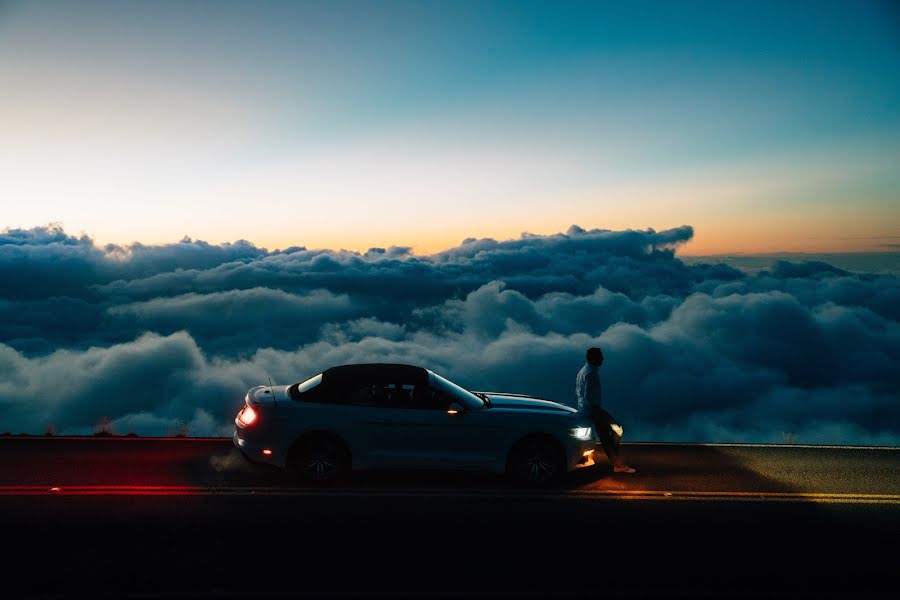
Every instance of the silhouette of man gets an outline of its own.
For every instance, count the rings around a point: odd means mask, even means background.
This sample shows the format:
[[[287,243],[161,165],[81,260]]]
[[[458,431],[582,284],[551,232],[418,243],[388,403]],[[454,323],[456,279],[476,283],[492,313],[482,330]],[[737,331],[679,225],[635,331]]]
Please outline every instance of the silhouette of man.
[[[576,376],[576,388],[577,410],[591,419],[602,446],[616,473],[635,473],[636,470],[626,465],[622,460],[619,450],[619,444],[622,436],[623,430],[609,413],[602,408],[601,397],[601,386],[599,370],[604,358],[601,349],[596,347],[587,349],[586,356],[586,362]]]

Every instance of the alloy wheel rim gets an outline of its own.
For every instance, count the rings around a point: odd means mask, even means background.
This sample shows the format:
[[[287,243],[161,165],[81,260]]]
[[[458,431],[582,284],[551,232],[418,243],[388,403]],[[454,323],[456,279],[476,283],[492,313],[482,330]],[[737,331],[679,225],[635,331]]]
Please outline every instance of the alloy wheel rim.
[[[526,459],[525,464],[525,472],[528,480],[533,481],[546,481],[553,475],[553,466],[540,455],[534,455]]]
[[[333,455],[316,455],[308,459],[303,467],[303,471],[318,480],[323,480],[332,478],[336,473],[338,469],[337,458]]]

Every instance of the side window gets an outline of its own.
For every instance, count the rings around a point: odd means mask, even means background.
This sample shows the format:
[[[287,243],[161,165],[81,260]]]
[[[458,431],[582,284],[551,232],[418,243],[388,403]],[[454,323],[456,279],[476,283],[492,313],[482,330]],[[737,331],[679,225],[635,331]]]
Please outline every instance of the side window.
[[[387,384],[375,387],[383,396],[378,398],[379,405],[391,408],[399,408],[425,410],[446,410],[450,403],[449,398],[425,384],[414,385],[410,384]]]
[[[420,386],[421,390],[417,397],[421,409],[439,410],[443,411],[447,410],[452,400],[447,396],[438,391],[426,386]]]
[[[414,386],[410,384],[403,384],[398,383],[394,384],[385,384],[377,386],[380,405],[389,408],[414,408],[412,401]]]
[[[380,404],[377,398],[376,390],[377,386],[369,384],[358,384],[354,386],[346,388],[338,394],[337,403],[342,404],[360,406],[377,406]]]
[[[425,384],[420,385],[397,383],[382,384],[359,383],[345,388],[334,395],[334,402],[338,404],[399,409],[440,410],[446,410],[451,401],[449,397]]]

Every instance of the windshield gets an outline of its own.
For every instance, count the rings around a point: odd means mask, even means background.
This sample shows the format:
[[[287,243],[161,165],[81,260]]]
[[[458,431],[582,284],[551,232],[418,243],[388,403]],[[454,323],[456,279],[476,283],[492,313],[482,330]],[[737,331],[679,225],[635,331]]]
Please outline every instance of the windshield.
[[[475,406],[483,406],[484,402],[477,396],[454,383],[432,372],[431,375],[433,379],[432,384],[435,389],[466,406],[470,407]]]

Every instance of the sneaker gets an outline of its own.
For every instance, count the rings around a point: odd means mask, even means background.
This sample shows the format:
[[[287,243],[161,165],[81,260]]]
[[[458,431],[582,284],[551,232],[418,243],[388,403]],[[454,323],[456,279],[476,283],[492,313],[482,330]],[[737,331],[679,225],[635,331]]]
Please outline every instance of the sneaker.
[[[613,469],[614,473],[623,473],[632,474],[638,472],[634,468],[624,465],[619,466],[615,466]]]

